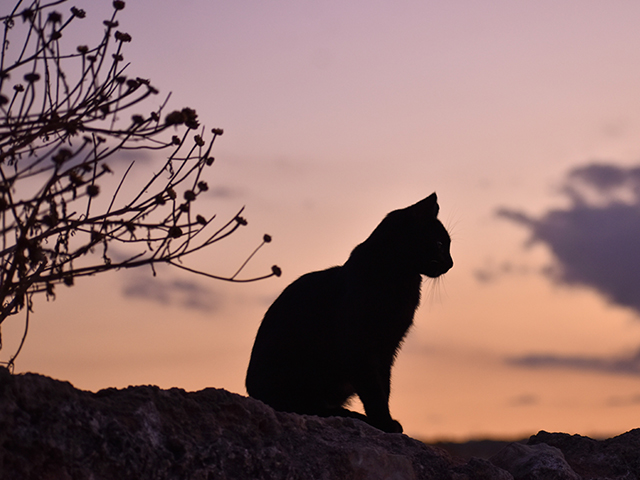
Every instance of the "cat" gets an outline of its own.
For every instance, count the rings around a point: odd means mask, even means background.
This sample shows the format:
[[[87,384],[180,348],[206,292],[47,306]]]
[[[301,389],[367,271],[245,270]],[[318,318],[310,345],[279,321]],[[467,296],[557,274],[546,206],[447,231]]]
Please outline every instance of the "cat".
[[[389,403],[391,369],[403,339],[413,322],[414,312],[419,304],[422,274],[435,279],[453,267],[449,234],[437,217],[439,209],[436,193],[415,204],[389,213],[368,238],[354,249],[344,265],[306,274],[291,283],[273,303],[265,314],[256,336],[246,376],[246,387],[249,395],[280,411],[326,416],[347,416],[356,417],[385,432],[402,432],[402,426],[390,416]],[[347,410],[344,406],[355,393],[359,396],[367,416]]]

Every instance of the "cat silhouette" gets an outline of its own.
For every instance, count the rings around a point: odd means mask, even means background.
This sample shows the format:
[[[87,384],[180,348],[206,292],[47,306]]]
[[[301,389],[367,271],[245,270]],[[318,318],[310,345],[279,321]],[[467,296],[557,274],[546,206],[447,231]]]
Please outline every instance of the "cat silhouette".
[[[263,319],[256,336],[246,376],[246,387],[249,395],[280,411],[326,416],[332,415],[357,417],[386,432],[402,432],[402,425],[391,417],[389,409],[391,369],[404,337],[412,324],[415,311],[419,304],[422,275],[434,278],[446,273],[453,265],[449,234],[437,217],[439,207],[434,193],[414,205],[389,213],[366,240],[355,248],[344,265],[306,274],[291,283],[270,306]],[[344,406],[351,397],[357,394],[362,402],[366,416],[347,410]]]

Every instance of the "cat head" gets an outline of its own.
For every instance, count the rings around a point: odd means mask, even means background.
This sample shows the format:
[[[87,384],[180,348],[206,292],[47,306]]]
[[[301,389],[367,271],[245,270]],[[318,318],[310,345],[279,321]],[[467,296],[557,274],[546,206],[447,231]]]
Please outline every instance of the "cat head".
[[[434,278],[446,273],[454,264],[450,253],[450,237],[446,229],[437,217],[439,212],[436,192],[432,194],[413,205],[398,211],[400,220],[403,225],[399,229],[404,233],[400,239],[402,247],[409,256],[408,261],[414,262],[419,274]]]
[[[437,217],[439,210],[436,194],[434,193],[414,205],[389,213],[367,240],[354,249],[349,262],[359,264],[369,270],[387,274],[397,273],[404,274],[419,274],[434,278],[446,273],[452,267],[453,262],[449,252],[450,238],[445,228]]]

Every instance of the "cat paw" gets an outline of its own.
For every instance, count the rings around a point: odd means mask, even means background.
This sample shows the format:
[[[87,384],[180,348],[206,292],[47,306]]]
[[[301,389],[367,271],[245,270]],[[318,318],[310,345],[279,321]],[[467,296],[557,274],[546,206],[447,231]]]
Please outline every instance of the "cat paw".
[[[381,422],[377,422],[371,425],[387,433],[403,433],[403,428],[401,424],[397,421],[390,418],[388,420]]]
[[[392,420],[390,426],[392,427],[388,430],[385,430],[386,432],[391,433],[403,433],[403,428],[401,424],[397,421],[396,420]]]

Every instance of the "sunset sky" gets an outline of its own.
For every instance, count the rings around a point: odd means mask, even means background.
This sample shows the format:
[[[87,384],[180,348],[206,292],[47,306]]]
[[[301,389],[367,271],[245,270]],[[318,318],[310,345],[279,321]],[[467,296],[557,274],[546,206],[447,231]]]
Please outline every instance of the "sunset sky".
[[[171,108],[195,107],[203,125],[225,129],[214,148],[216,162],[209,174],[210,195],[202,208],[226,218],[244,205],[248,225],[235,236],[186,262],[213,273],[232,274],[267,232],[274,238],[247,266],[246,276],[268,273],[272,264],[280,265],[284,275],[253,284],[227,284],[162,267],[155,278],[147,268],[78,280],[73,288],[59,288],[56,301],[37,300],[28,338],[15,371],[43,373],[89,390],[147,384],[196,390],[215,386],[245,395],[244,377],[254,336],[265,310],[287,284],[306,272],[344,263],[353,247],[364,240],[388,212],[414,203],[435,191],[438,195],[441,219],[451,232],[454,267],[440,282],[424,280],[422,304],[393,371],[391,410],[409,435],[422,439],[515,438],[546,430],[608,437],[640,426],[640,78],[640,3],[589,1],[293,1],[129,0],[119,19],[119,29],[133,36],[124,53],[130,75],[148,78],[162,93],[147,105],[153,111],[171,91]],[[88,12],[69,32],[70,45],[98,42],[112,1],[80,0],[59,7],[66,17],[72,4]],[[4,344],[0,359],[5,361],[19,344],[25,320],[12,316],[1,326]]]

